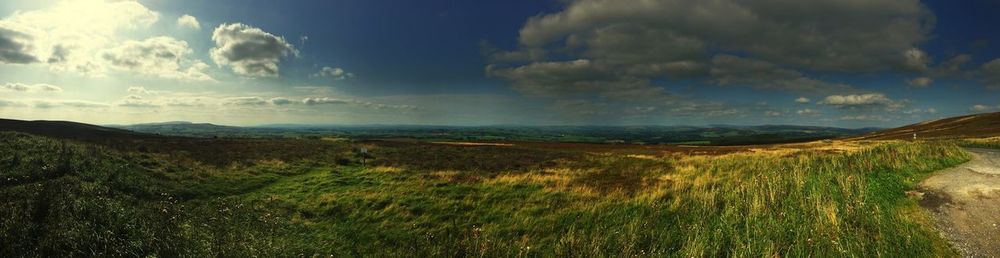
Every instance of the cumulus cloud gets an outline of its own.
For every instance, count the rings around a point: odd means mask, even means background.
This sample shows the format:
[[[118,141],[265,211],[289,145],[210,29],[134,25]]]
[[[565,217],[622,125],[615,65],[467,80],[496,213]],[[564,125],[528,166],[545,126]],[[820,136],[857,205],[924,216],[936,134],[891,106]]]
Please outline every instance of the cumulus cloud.
[[[125,90],[129,93],[138,94],[148,94],[151,92],[144,87],[138,86],[132,86],[134,87],[130,87]]]
[[[62,88],[53,85],[41,83],[39,84],[10,83],[9,83],[4,84],[0,85],[0,91],[17,92],[61,92]]]
[[[179,17],[176,22],[178,26],[184,28],[188,28],[196,30],[200,30],[201,28],[200,24],[196,17],[189,15],[186,14]]]
[[[793,2],[777,0],[755,1],[724,0],[720,1],[660,0],[626,4],[613,0],[577,0],[570,2],[562,12],[530,18],[520,31],[520,42],[527,49],[543,49],[558,44],[591,57],[626,62],[649,60],[657,61],[702,58],[712,49],[748,53],[762,60],[822,70],[855,71],[878,70],[913,62],[914,46],[927,38],[933,16],[918,0],[888,1],[850,1],[828,0]]]
[[[101,56],[112,68],[165,78],[198,81],[212,81],[213,79],[203,72],[209,66],[203,62],[188,58],[194,52],[188,45],[186,41],[179,40],[169,37],[162,36],[147,39],[143,41],[134,41],[130,40],[117,47],[103,51]]]
[[[812,101],[808,98],[804,97],[799,97],[794,100],[795,103],[804,104],[809,103]]]
[[[45,60],[45,64],[55,71],[68,71],[95,76],[102,76],[105,70],[105,65],[98,53],[105,49],[120,44],[119,32],[141,28],[147,28],[158,20],[159,14],[134,1],[80,0],[76,1],[61,1],[49,8],[16,12],[12,15],[0,20],[0,58],[6,63],[25,63]]]
[[[279,73],[279,64],[282,59],[290,55],[298,56],[298,50],[283,38],[264,31],[258,28],[238,23],[231,24],[221,24],[213,32],[212,39],[217,45],[210,50],[210,55],[215,63],[220,66],[230,66],[235,73],[246,76],[255,77],[277,77]]]
[[[884,105],[894,102],[883,94],[871,93],[872,94],[850,95],[832,95],[827,97],[821,104],[840,106],[849,106],[872,105]]]
[[[145,99],[144,97],[137,95],[128,95],[117,103],[116,104],[117,106],[139,108],[147,108],[160,107],[161,105],[154,101]]]
[[[930,64],[931,60],[927,53],[917,48],[911,48],[903,52],[904,54],[903,67],[907,69],[912,71],[923,72],[928,70],[928,65]]]
[[[347,72],[341,68],[323,67],[320,71],[310,76],[313,77],[322,77],[331,78],[334,80],[340,80],[351,79],[355,77],[354,73]]]
[[[878,110],[889,111],[896,111],[906,106],[906,100],[899,101],[891,99],[880,93],[867,93],[869,94],[845,95],[831,95],[817,103],[844,109],[856,111],[874,111]]]
[[[911,86],[919,88],[924,88],[928,87],[933,83],[933,79],[929,77],[918,77],[906,81]]]
[[[38,58],[33,55],[31,45],[32,37],[28,34],[0,27],[0,63],[7,63],[22,64],[38,62]]]
[[[826,81],[810,74],[826,72],[872,72],[876,71],[926,69],[930,59],[917,46],[927,38],[934,17],[919,0],[885,1],[856,1],[822,0],[803,2],[776,0],[752,1],[724,0],[719,1],[657,0],[623,3],[615,0],[569,0],[562,11],[530,17],[519,32],[519,47],[510,51],[499,50],[484,43],[481,47],[493,63],[485,68],[489,76],[509,81],[513,89],[524,94],[561,99],[596,98],[607,103],[607,109],[628,110],[637,104],[656,106],[664,110],[683,110],[691,106],[721,106],[703,100],[678,97],[661,85],[670,80],[706,81],[725,87],[750,87],[761,90],[789,91],[818,96],[837,94],[859,94],[865,92],[847,84]],[[726,114],[731,108],[720,108],[702,113]]]

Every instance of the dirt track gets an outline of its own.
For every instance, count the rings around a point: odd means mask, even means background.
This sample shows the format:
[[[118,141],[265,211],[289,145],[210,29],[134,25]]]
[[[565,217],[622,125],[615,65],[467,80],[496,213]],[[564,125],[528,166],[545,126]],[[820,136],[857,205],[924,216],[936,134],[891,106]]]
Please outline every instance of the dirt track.
[[[1000,150],[974,149],[966,149],[975,156],[970,162],[938,172],[920,183],[919,191],[922,192],[921,205],[930,210],[934,216],[936,225],[956,249],[965,257],[1000,257]]]

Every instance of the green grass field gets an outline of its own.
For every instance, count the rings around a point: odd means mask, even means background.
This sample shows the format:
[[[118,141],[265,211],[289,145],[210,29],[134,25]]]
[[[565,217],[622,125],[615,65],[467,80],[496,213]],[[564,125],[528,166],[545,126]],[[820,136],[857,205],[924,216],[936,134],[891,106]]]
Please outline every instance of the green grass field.
[[[961,163],[970,157],[953,143],[867,143],[858,150],[836,153],[808,150],[779,153],[741,153],[719,156],[643,155],[544,150],[496,146],[458,146],[316,140],[312,156],[245,155],[254,159],[191,155],[195,151],[130,152],[15,133],[0,133],[0,221],[0,256],[326,256],[668,256],[683,257],[726,256],[883,256],[936,257],[956,255],[932,228],[927,215],[904,193],[932,171]],[[374,156],[363,167],[351,149],[364,145]],[[251,147],[234,152],[254,152]]]

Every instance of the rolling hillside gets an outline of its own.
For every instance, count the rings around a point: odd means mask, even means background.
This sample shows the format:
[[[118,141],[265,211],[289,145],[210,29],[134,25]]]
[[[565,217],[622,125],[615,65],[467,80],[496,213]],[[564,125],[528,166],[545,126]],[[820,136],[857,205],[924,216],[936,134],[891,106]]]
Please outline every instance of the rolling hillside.
[[[0,119],[0,131],[12,131],[21,132],[61,139],[88,140],[127,139],[134,139],[155,138],[160,136],[121,129],[111,128],[88,124],[65,121],[29,121],[6,119]]]
[[[882,140],[905,139],[912,139],[915,132],[917,135],[918,139],[943,139],[966,138],[978,138],[1000,136],[1000,112],[953,117],[928,121],[892,129],[878,131],[866,134],[852,139],[857,140]]]

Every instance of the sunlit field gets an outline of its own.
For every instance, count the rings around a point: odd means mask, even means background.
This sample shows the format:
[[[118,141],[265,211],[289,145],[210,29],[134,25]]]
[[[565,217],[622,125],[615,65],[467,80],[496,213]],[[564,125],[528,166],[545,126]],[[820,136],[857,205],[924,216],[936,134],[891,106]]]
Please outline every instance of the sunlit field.
[[[0,197],[5,208],[0,211],[0,255],[55,256],[287,256],[335,255],[340,256],[678,256],[886,256],[935,257],[956,255],[931,227],[927,216],[905,193],[930,172],[966,161],[970,157],[953,143],[872,142],[815,144],[774,150],[747,150],[718,155],[693,155],[665,152],[540,148],[510,146],[314,139],[309,146],[288,140],[287,144],[309,149],[309,155],[256,155],[253,148],[240,149],[244,155],[199,151],[206,144],[179,145],[161,150],[151,145],[143,151],[63,141],[17,133],[1,133],[0,138]],[[364,147],[371,153],[363,163],[356,150]]]

